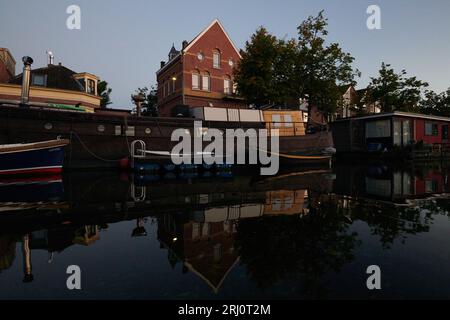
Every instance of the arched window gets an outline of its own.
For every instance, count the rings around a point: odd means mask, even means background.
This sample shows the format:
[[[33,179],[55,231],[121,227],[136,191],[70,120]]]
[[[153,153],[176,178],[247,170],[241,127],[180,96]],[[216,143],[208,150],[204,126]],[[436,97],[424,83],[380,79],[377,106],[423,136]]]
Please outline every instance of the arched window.
[[[227,94],[231,94],[232,92],[232,81],[230,76],[225,76],[224,81],[224,93]]]
[[[192,73],[192,89],[195,90],[200,90],[200,73],[196,70],[195,69]]]
[[[209,91],[211,90],[210,79],[210,74],[208,72],[204,72],[202,75],[202,90],[205,91]]]
[[[217,69],[220,69],[221,67],[221,55],[219,50],[214,50],[213,53],[213,67]]]

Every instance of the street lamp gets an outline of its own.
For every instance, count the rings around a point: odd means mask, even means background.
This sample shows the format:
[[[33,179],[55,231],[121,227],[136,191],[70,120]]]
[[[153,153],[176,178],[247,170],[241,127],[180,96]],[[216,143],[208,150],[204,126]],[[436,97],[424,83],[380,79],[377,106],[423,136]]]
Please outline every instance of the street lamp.
[[[137,94],[135,94],[131,96],[131,98],[134,102],[136,106],[136,110],[137,116],[141,116],[141,105],[145,100],[145,96],[141,93]]]

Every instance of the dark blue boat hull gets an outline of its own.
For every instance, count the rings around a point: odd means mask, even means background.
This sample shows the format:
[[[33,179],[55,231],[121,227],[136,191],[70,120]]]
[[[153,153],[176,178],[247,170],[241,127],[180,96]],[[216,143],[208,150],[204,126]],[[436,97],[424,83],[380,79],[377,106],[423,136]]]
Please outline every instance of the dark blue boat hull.
[[[17,152],[0,154],[0,175],[20,174],[41,173],[58,173],[62,171],[62,169],[64,158],[64,147],[53,147],[34,150],[29,150]]]

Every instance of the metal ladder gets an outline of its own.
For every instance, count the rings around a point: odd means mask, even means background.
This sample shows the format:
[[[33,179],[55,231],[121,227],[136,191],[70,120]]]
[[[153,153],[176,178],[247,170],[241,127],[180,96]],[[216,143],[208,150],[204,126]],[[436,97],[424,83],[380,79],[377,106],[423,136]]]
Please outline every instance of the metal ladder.
[[[131,163],[133,170],[134,168],[134,159],[139,158],[137,159],[141,159],[145,158],[146,154],[146,143],[142,140],[134,140],[131,144]]]

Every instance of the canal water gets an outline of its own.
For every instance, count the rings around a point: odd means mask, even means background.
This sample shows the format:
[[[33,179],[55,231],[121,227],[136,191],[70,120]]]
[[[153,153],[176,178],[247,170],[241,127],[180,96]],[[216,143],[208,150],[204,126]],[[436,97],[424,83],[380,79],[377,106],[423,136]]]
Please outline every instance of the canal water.
[[[229,172],[213,172],[139,176],[112,172],[80,172],[46,178],[5,180],[0,181],[0,299],[368,299],[450,298],[450,166],[443,164],[428,164],[405,168],[399,168],[381,165],[340,165],[328,170],[308,170],[285,172],[275,177],[260,177]],[[366,271],[370,265],[379,266],[381,273],[381,290],[368,290],[366,282],[370,275]],[[67,289],[68,266],[79,266],[81,273],[81,290]]]

